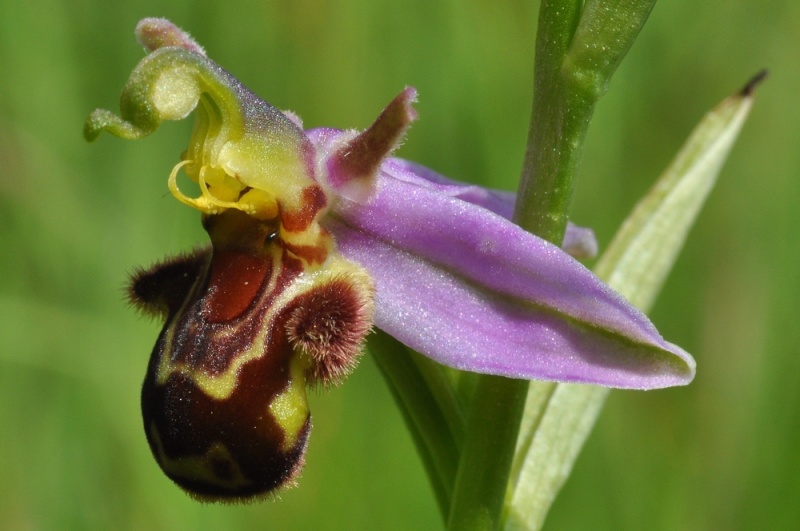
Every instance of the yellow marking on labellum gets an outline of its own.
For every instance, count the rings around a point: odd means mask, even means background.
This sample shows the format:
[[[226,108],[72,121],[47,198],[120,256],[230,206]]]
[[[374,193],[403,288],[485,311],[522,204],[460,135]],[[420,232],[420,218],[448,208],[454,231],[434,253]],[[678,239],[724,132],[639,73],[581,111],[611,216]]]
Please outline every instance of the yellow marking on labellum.
[[[308,403],[305,388],[305,375],[309,362],[306,356],[300,356],[294,355],[291,363],[289,384],[286,389],[275,397],[269,405],[269,411],[284,431],[284,439],[280,449],[284,452],[288,452],[296,445],[307,420]]]
[[[241,352],[230,364],[226,371],[216,376],[211,376],[204,372],[195,370],[183,363],[176,363],[171,360],[169,355],[162,355],[157,374],[156,383],[160,386],[165,385],[172,374],[182,374],[190,379],[207,395],[218,400],[223,400],[229,398],[235,389],[238,374],[242,366],[249,361],[263,357],[266,353],[266,340],[271,330],[267,326],[255,336],[250,348]],[[272,254],[274,272],[271,276],[264,292],[269,293],[276,289],[277,280],[279,276],[277,272],[281,266],[281,254],[277,248]],[[286,303],[281,299],[286,299],[287,292],[291,293],[291,287],[283,293],[270,308],[263,318],[263,322],[271,323]],[[175,327],[170,324],[165,339],[164,352],[172,352],[174,347],[174,339]],[[220,330],[219,335],[223,337],[235,335],[237,331],[236,326],[228,325]],[[192,297],[188,297],[181,309],[173,319],[172,323],[176,323],[186,310],[186,305]]]
[[[183,363],[176,363],[171,361],[168,356],[162,356],[157,375],[157,385],[165,385],[172,374],[180,374],[190,379],[208,396],[218,400],[224,400],[230,397],[236,389],[238,375],[242,366],[248,362],[265,356],[265,333],[259,333],[249,348],[237,355],[226,370],[219,375],[211,376],[201,370],[195,370]],[[225,330],[225,334],[237,334],[235,330]],[[172,346],[171,342],[165,345],[165,352],[169,350]],[[170,339],[172,339],[172,330],[170,330]]]
[[[201,455],[184,456],[177,458],[171,458],[166,454],[156,425],[152,423],[149,429],[151,437],[156,449],[158,461],[165,472],[171,477],[178,477],[220,486],[232,490],[237,490],[252,484],[253,482],[247,479],[231,452],[221,442],[213,443],[207,451]],[[220,473],[224,469],[224,475]]]
[[[249,355],[244,353],[236,358],[227,371],[216,377],[211,381],[205,379],[204,386],[199,383],[203,375],[184,364],[174,362],[167,353],[174,351],[174,344],[176,329],[175,325],[187,311],[187,306],[194,298],[191,294],[185,298],[181,307],[165,327],[164,346],[162,350],[156,375],[156,385],[161,386],[165,385],[172,374],[183,374],[200,385],[204,393],[210,396],[221,400],[230,397],[234,389],[237,374],[243,364],[264,354],[263,350],[248,349]],[[236,327],[228,326],[221,328],[218,332],[218,337],[226,337],[235,335],[237,331]],[[265,288],[265,293],[274,290],[278,275],[274,274],[269,278],[269,283]],[[273,253],[273,267],[278,267],[280,263],[279,253]],[[196,291],[199,286],[195,285],[192,291]]]

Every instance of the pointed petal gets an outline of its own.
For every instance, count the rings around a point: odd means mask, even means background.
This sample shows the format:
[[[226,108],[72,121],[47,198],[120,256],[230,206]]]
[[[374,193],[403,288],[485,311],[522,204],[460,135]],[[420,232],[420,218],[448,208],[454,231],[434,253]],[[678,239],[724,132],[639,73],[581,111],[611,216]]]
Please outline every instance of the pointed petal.
[[[327,226],[336,236],[342,254],[366,267],[376,280],[376,325],[406,344],[440,362],[459,369],[523,378],[595,383],[614,387],[643,389],[685,384],[694,376],[694,360],[681,349],[664,341],[646,317],[567,254],[488,210],[418,183],[419,177],[403,163],[392,159],[384,163],[375,194],[363,205],[341,198]]]
[[[393,99],[369,128],[349,140],[346,134],[339,137],[345,140],[327,160],[327,183],[340,194],[356,200],[366,199],[370,194],[382,163],[400,143],[410,125],[418,116],[413,107],[417,94],[413,87],[407,87]]]

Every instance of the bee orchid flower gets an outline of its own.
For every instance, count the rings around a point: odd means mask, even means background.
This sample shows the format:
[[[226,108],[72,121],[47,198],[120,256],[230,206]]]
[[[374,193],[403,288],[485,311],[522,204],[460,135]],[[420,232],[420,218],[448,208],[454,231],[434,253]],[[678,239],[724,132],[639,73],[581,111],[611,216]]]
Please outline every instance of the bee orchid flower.
[[[169,176],[168,187],[177,200],[200,211],[211,246],[167,260],[133,276],[129,296],[137,307],[165,321],[152,354],[142,392],[144,426],[152,452],[164,472],[187,492],[203,500],[255,499],[293,482],[301,468],[311,423],[305,393],[306,385],[339,383],[354,367],[373,324],[424,355],[455,369],[521,378],[597,384],[617,388],[648,389],[687,384],[694,376],[695,361],[682,349],[665,341],[646,317],[563,250],[521,229],[510,221],[514,196],[455,183],[428,169],[390,156],[415,118],[415,89],[405,88],[363,132],[328,129],[303,130],[299,118],[268,105],[210,59],[189,36],[164,19],[144,19],[137,28],[137,37],[149,52],[132,73],[121,94],[120,115],[96,109],[87,120],[84,136],[93,141],[102,130],[129,140],[148,136],[165,120],[181,120],[194,112],[195,122],[188,147]],[[571,226],[565,247],[590,253],[594,239]]]

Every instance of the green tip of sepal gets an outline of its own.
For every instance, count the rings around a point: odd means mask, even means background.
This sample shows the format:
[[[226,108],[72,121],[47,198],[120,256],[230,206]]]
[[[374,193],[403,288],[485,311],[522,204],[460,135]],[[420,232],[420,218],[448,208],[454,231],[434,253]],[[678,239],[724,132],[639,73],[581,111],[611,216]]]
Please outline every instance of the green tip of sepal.
[[[240,115],[236,83],[234,79],[198,52],[178,46],[170,46],[157,49],[142,59],[132,73],[120,96],[120,115],[101,109],[95,110],[88,118],[84,128],[84,137],[92,142],[102,130],[125,139],[137,139],[153,133],[163,120],[179,120],[185,118],[195,109],[202,94],[208,93],[222,113],[228,116]]]
[[[151,133],[131,123],[124,120],[110,111],[103,109],[97,109],[90,114],[85,123],[83,133],[85,139],[90,142],[94,141],[102,131],[106,131],[118,137],[126,139],[137,139]]]

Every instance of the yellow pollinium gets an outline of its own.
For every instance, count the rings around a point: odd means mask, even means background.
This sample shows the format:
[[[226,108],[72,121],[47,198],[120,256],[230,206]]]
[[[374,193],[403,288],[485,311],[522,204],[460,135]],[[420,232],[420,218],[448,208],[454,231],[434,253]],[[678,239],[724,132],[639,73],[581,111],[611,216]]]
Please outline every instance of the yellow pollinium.
[[[191,160],[185,160],[175,166],[169,176],[168,185],[171,192],[179,201],[209,215],[217,214],[228,208],[234,208],[242,211],[258,219],[267,220],[276,218],[279,213],[278,201],[273,195],[266,191],[252,188],[248,190],[246,185],[218,168],[208,165],[201,165],[198,171],[186,173],[198,183],[202,195],[195,198],[190,197],[182,192],[177,183],[178,172],[183,168],[190,170],[195,162]]]

